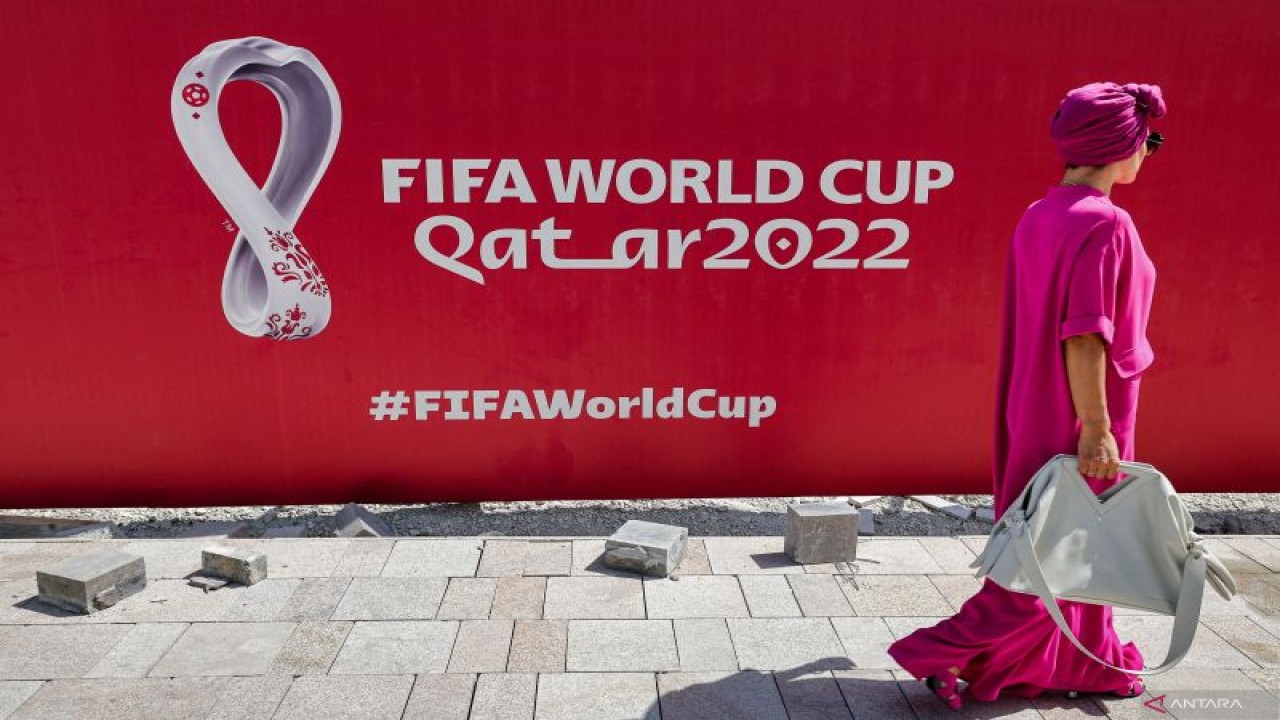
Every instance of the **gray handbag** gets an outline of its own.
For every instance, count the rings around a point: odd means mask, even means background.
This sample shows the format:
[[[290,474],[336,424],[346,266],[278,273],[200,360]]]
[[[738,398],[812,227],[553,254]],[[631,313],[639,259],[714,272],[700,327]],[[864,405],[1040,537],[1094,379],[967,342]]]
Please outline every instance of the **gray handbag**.
[[[1108,667],[1132,674],[1148,675],[1167,671],[1183,659],[1194,639],[1206,580],[1227,601],[1236,593],[1235,581],[1224,565],[1204,547],[1202,538],[1193,531],[1194,521],[1167,478],[1151,465],[1121,461],[1122,481],[1096,495],[1079,473],[1077,457],[1057,454],[1040,469],[991,530],[985,549],[970,566],[979,568],[974,577],[987,576],[1007,590],[1038,595],[1062,632],[1085,654]],[[1123,607],[1175,616],[1170,647],[1163,664],[1139,671],[1110,665],[1089,651],[1069,628],[1055,599]]]

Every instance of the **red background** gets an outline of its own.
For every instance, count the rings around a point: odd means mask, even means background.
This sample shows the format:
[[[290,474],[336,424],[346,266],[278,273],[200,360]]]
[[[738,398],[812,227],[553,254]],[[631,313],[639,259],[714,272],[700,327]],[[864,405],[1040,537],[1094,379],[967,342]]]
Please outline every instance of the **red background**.
[[[1095,80],[1160,83],[1169,104],[1165,149],[1112,198],[1131,212],[1160,274],[1150,332],[1158,359],[1145,376],[1137,442],[1139,459],[1161,466],[1183,491],[1276,491],[1278,432],[1276,179],[1280,7],[1273,2],[988,2],[633,3],[44,2],[8,0],[0,33],[8,108],[0,122],[0,507],[300,503],[507,499],[988,492],[1000,281],[1005,247],[1022,210],[1062,175],[1046,127],[1064,91]],[[244,338],[223,320],[218,291],[232,237],[219,226],[225,214],[187,161],[171,126],[168,94],[178,69],[209,42],[259,34],[314,51],[338,85],[345,119],[336,155],[296,228],[333,288],[333,320],[318,338],[290,344]],[[481,233],[500,227],[534,227],[548,216],[574,231],[574,254],[606,256],[614,234],[630,227],[701,228],[710,218],[823,220],[898,217],[911,226],[907,271],[772,269],[754,258],[750,271],[703,271],[696,245],[685,270],[490,270],[482,287],[432,266],[414,250],[414,226],[434,214],[459,214]],[[779,411],[756,429],[741,421],[370,421],[370,396],[385,389],[586,388],[589,394],[635,394],[645,385],[776,396]],[[546,194],[545,158],[731,159],[742,174],[758,159],[790,159],[806,171],[803,199],[786,205],[554,205]],[[400,206],[381,203],[381,158],[520,158],[542,203],[430,205],[412,187]],[[926,204],[833,206],[816,193],[819,169],[836,159],[947,160],[957,177]],[[278,135],[278,111],[264,88],[232,85],[220,111],[234,148],[257,179],[266,176]]]

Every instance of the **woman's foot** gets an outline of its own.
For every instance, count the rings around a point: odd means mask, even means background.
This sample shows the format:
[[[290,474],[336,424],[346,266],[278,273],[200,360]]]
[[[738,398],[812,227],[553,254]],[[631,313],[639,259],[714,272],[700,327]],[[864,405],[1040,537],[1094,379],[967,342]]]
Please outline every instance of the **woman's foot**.
[[[953,666],[948,673],[928,676],[924,680],[927,688],[953,710],[960,710],[963,704],[962,699],[958,691],[958,677],[959,668]]]

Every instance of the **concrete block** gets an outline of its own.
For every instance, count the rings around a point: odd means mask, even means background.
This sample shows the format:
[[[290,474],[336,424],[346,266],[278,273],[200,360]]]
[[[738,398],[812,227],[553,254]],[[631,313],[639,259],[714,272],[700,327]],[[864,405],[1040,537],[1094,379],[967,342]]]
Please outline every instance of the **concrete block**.
[[[92,540],[115,539],[124,537],[118,526],[113,522],[100,522],[68,528],[55,533],[53,537],[81,540]]]
[[[142,557],[106,548],[96,548],[36,571],[39,600],[72,612],[90,613],[112,606],[125,597],[141,591],[146,585],[145,563]]]
[[[216,522],[204,522],[196,523],[186,528],[178,535],[182,538],[194,539],[246,538],[251,534],[251,528],[248,523],[232,521],[220,521]]]
[[[991,507],[984,506],[976,509],[975,514],[976,519],[982,522],[989,523],[995,523],[994,509]]]
[[[335,522],[337,526],[336,535],[343,537],[382,537],[395,535],[392,528],[385,520],[360,505],[353,503],[348,503],[335,517]]]
[[[604,562],[606,566],[662,577],[667,576],[683,559],[687,550],[688,528],[635,520],[629,520],[605,542]]]
[[[962,520],[967,520],[972,516],[973,512],[972,508],[945,499],[938,496],[924,495],[912,495],[911,498],[931,509],[938,512],[942,512]]]
[[[267,558],[265,554],[246,549],[215,545],[202,551],[202,566],[205,574],[239,583],[248,586],[267,578]]]
[[[874,516],[873,511],[868,508],[859,508],[858,534],[863,535],[875,535]]]
[[[788,506],[784,553],[795,562],[803,564],[849,561],[855,560],[860,510],[844,502],[826,502],[822,503],[796,503]]]

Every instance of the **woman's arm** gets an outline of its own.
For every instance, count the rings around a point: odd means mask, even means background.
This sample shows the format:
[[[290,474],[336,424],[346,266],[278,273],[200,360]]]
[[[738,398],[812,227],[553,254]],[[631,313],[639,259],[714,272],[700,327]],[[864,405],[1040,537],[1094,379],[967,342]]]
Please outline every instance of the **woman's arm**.
[[[1116,441],[1111,432],[1105,397],[1105,364],[1107,360],[1106,345],[1097,332],[1071,336],[1064,341],[1067,373],[1074,406],[1082,427],[1078,448],[1079,467],[1083,476],[1114,479],[1118,474],[1119,451]]]

